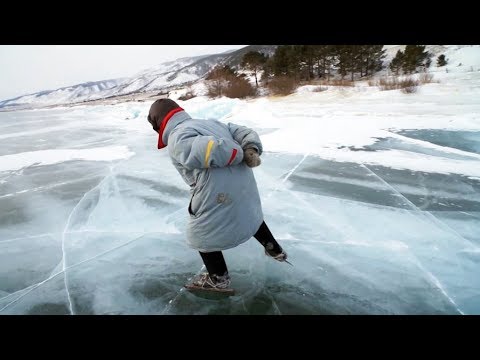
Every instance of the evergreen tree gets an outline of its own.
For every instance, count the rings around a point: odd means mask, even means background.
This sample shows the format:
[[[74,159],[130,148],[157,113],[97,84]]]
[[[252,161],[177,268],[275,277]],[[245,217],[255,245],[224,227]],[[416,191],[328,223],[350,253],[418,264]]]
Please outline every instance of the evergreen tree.
[[[360,77],[372,74],[382,69],[385,52],[382,45],[283,45],[278,47],[272,57],[270,66],[271,70],[275,76],[281,75],[286,76],[293,77],[297,80],[309,80],[315,77],[315,72],[319,78],[326,76],[329,81],[332,70],[336,69],[343,79],[348,73],[351,77],[352,82],[355,78],[356,74],[360,74]]]
[[[265,55],[259,52],[255,51],[250,51],[243,56],[241,66],[246,69],[250,71],[254,74],[256,85],[257,89],[258,87],[258,80],[257,76],[262,67],[265,63],[267,59]]]
[[[303,45],[293,45],[288,48],[287,52],[288,66],[288,70],[287,75],[294,77],[297,81],[301,79],[302,75],[302,69],[306,67],[302,60],[303,56]]]
[[[354,73],[361,72],[362,62],[362,45],[341,45],[337,47],[338,55],[338,62],[339,72],[343,77],[350,73],[352,82],[354,79]]]
[[[432,62],[430,55],[429,58],[428,56],[425,62],[425,68],[429,68],[431,66],[431,62]]]
[[[298,64],[299,71],[300,73],[300,77],[308,81],[315,76],[313,72],[316,54],[316,50],[315,46],[311,45],[304,45],[295,47],[295,53],[297,54],[299,63]]]
[[[437,67],[441,67],[446,65],[448,62],[444,54],[442,54],[438,56],[437,61]]]
[[[350,68],[350,51],[349,46],[343,45],[337,45],[336,47],[335,45],[335,50],[337,63],[334,65],[338,68],[338,73],[341,75],[342,79],[346,76]]]
[[[289,75],[289,45],[281,45],[276,48],[274,55],[272,57],[272,71],[275,76],[280,75]]]
[[[302,67],[302,52],[303,46],[299,45],[292,46],[290,45],[282,45],[278,46],[272,58],[272,69],[275,76],[287,76],[291,77],[300,78]]]
[[[403,62],[402,65],[402,70],[406,73],[411,73],[416,71],[418,67],[426,67],[426,63],[430,56],[430,55],[425,49],[426,45],[407,45],[405,49]]]
[[[385,50],[383,50],[384,45],[365,45],[365,76],[373,74],[376,72],[380,71],[384,68],[383,64],[383,60],[385,57]]]
[[[355,74],[359,74],[361,77],[370,75],[383,69],[383,59],[385,56],[385,52],[383,49],[383,45],[345,45],[336,47],[337,63],[339,73],[343,78],[348,73],[350,73],[352,82],[355,78]]]
[[[269,57],[267,56],[266,60],[262,67],[263,73],[262,80],[265,80],[265,85],[268,85],[269,80],[274,73],[273,68],[273,57]]]
[[[398,50],[395,57],[392,60],[389,66],[391,71],[395,73],[395,75],[398,75],[399,71],[402,67],[402,66],[404,59],[404,53],[400,50]]]
[[[317,73],[318,77],[321,78],[327,74],[327,80],[328,82],[330,77],[332,68],[336,61],[335,45],[316,45],[314,48],[314,52],[315,56]]]

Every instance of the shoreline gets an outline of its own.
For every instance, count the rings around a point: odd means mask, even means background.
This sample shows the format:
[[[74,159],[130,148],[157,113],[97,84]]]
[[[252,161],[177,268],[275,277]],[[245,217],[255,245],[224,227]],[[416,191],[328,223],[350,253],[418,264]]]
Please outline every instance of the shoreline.
[[[139,102],[154,101],[162,98],[166,98],[169,96],[169,92],[159,91],[152,92],[138,93],[124,95],[120,95],[101,99],[87,100],[80,102],[64,104],[57,104],[41,106],[24,106],[8,108],[0,108],[0,112],[12,112],[19,111],[40,110],[47,109],[64,108],[68,108],[80,106],[85,105],[91,106],[100,105],[116,105],[120,103],[135,102]]]

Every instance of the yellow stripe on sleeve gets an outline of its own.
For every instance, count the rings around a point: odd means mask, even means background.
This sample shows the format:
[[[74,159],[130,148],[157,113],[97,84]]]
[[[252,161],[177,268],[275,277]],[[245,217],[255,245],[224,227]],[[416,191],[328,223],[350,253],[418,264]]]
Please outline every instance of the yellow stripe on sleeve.
[[[210,157],[211,152],[214,142],[213,140],[210,140],[207,145],[207,148],[205,158],[205,167],[208,168],[209,166],[208,162]]]

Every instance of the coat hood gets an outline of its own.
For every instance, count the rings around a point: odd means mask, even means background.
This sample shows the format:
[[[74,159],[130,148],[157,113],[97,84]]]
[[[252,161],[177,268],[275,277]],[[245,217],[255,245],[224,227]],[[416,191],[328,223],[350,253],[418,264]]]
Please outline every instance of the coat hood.
[[[149,114],[147,119],[152,126],[155,131],[159,133],[158,142],[158,149],[161,149],[167,147],[168,134],[172,129],[169,125],[169,129],[168,133],[166,132],[167,124],[175,117],[176,121],[179,117],[174,115],[182,112],[186,115],[183,108],[182,108],[174,101],[170,99],[164,98],[155,101],[152,105],[150,109]],[[178,123],[178,121],[174,122]]]

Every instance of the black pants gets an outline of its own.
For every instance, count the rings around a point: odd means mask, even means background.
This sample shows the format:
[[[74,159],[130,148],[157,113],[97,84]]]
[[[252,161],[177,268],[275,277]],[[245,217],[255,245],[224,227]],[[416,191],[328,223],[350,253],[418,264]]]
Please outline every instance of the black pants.
[[[228,273],[228,271],[223,255],[221,251],[217,251],[213,252],[199,252],[210,276],[216,275],[218,276],[222,276]],[[265,222],[263,222],[258,230],[254,236],[266,249],[276,254],[280,254],[282,252],[282,248],[280,246],[274,238],[270,231]]]

